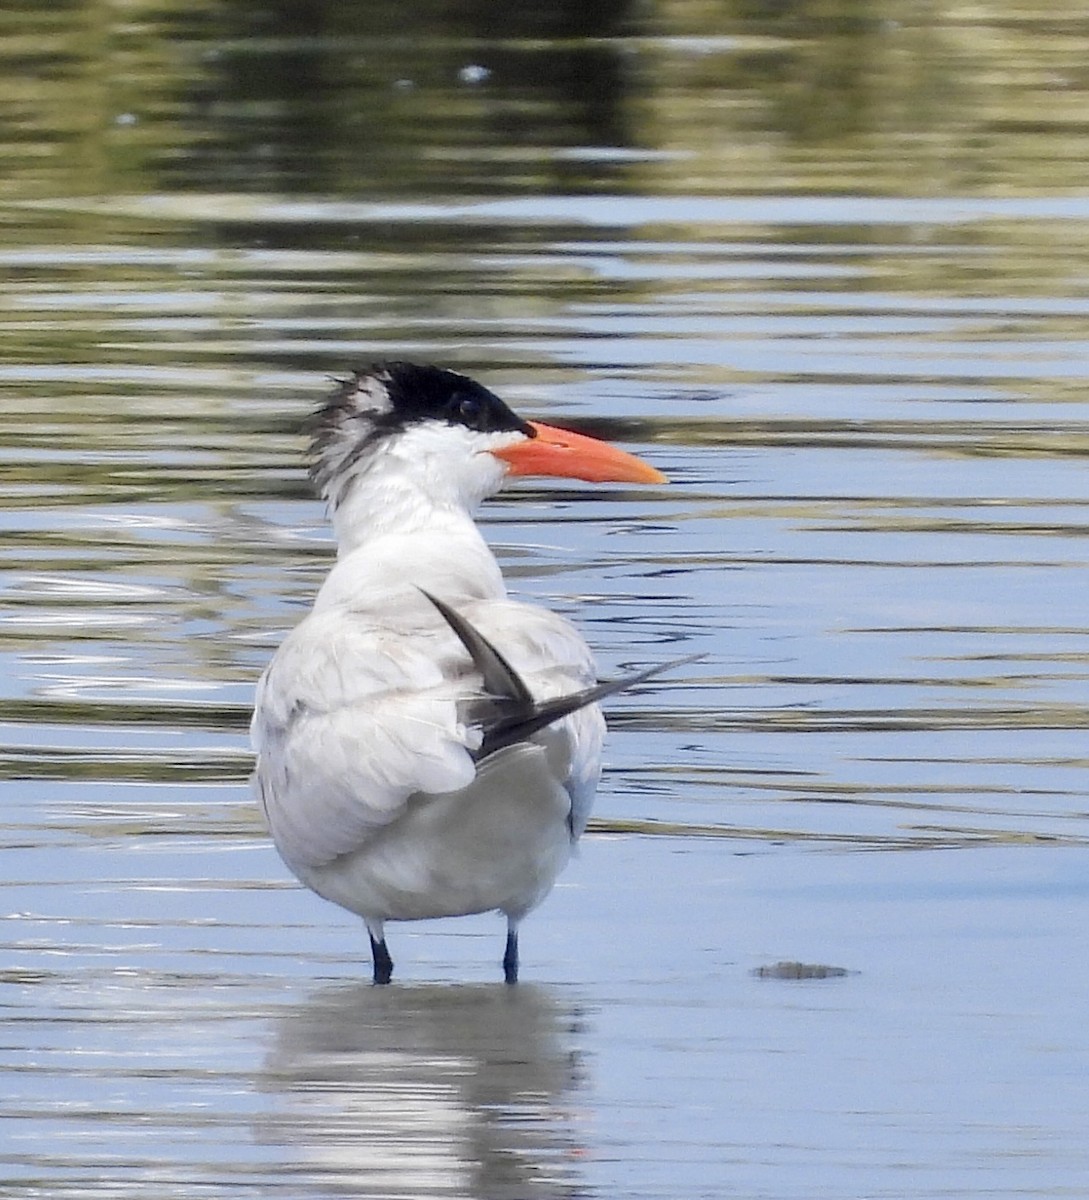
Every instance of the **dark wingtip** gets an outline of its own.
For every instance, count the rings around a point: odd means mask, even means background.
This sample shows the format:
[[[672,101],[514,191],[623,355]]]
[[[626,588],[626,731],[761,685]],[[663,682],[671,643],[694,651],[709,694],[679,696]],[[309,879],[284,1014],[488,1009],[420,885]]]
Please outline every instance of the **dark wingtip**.
[[[420,592],[432,603],[462,643],[480,674],[493,707],[491,718],[479,720],[484,737],[475,758],[479,760],[508,746],[527,741],[533,734],[573,713],[610,695],[624,691],[674,668],[705,658],[702,653],[684,656],[613,681],[602,682],[568,695],[540,703],[534,701],[523,680],[491,642],[470,622],[453,608],[424,589],[419,587]]]
[[[505,705],[509,717],[531,715],[535,706],[531,695],[523,680],[496,647],[470,622],[449,605],[421,587],[421,592],[435,607],[461,642],[483,679],[485,688],[491,699]]]

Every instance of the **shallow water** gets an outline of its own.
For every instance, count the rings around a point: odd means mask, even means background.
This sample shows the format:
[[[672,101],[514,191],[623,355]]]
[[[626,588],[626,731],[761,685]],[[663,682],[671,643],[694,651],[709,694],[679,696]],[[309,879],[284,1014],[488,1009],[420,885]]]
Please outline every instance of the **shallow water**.
[[[21,9],[0,15],[6,174],[0,189],[0,746],[4,815],[0,1189],[31,1195],[795,1198],[1083,1195],[1089,1172],[1089,1041],[1086,1037],[1089,642],[1089,405],[1086,19],[1077,6],[800,5],[773,15],[742,5],[429,11],[425,5],[276,8],[207,3]],[[378,356],[431,359],[475,373],[521,411],[621,440],[668,472],[668,488],[523,485],[489,504],[482,520],[515,591],[569,614],[588,634],[606,675],[687,653],[705,659],[611,703],[607,772],[584,851],[523,934],[524,985],[498,984],[501,929],[494,917],[392,929],[399,983],[372,990],[359,924],[294,886],[266,840],[245,787],[254,678],[329,568],[332,542],[305,480],[301,426],[333,375]],[[781,961],[838,967],[844,976],[796,981],[756,973]]]

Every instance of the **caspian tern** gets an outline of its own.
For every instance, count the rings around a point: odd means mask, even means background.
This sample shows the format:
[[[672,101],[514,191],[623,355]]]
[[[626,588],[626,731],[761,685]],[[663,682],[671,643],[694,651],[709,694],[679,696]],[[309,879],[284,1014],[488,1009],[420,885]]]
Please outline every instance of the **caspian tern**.
[[[545,609],[509,599],[497,562],[472,519],[472,511],[511,476],[562,476],[587,481],[664,482],[656,468],[601,441],[519,418],[499,397],[465,376],[441,368],[392,361],[357,373],[338,387],[315,418],[311,475],[329,510],[339,555],[305,619],[286,637],[258,684],[252,730],[257,759],[253,783],[276,846],[288,867],[312,891],[364,918],[371,941],[374,983],[389,983],[393,967],[384,936],[385,922],[498,911],[506,916],[505,980],[517,980],[519,921],[546,897],[586,826],[599,772],[605,724],[597,700],[676,664],[670,663],[614,683],[597,684],[590,649],[569,621]]]

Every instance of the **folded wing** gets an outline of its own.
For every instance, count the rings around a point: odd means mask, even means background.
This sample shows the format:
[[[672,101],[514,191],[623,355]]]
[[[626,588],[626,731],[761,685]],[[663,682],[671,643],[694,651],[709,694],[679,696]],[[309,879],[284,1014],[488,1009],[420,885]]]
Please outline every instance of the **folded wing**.
[[[450,792],[468,786],[475,777],[485,734],[478,714],[490,703],[488,686],[465,647],[432,604],[419,594],[420,620],[402,621],[398,633],[376,623],[368,613],[339,606],[311,614],[286,638],[259,684],[252,730],[259,758],[253,781],[279,849],[291,866],[314,868],[356,850],[401,815],[413,794]],[[545,701],[592,684],[593,668],[588,648],[570,624],[545,610],[505,600],[487,600],[465,605],[466,618],[488,638],[503,643],[526,689]],[[572,796],[572,831],[581,832],[598,777],[603,727],[601,714],[592,706],[573,715],[547,738],[550,766]]]

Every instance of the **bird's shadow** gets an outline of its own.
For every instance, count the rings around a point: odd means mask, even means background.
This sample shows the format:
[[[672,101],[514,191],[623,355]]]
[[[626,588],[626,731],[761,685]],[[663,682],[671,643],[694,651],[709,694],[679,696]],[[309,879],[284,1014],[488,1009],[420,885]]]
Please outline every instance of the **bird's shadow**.
[[[579,1183],[580,1137],[577,1094],[582,1077],[579,1042],[583,1021],[577,1002],[546,986],[398,984],[387,988],[353,983],[324,988],[283,1014],[275,1024],[259,1087],[279,1098],[258,1121],[258,1141],[279,1148],[298,1182],[313,1194],[400,1195],[463,1194],[494,1200],[513,1200],[532,1188],[534,1195],[569,1198],[586,1194]]]

